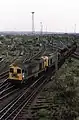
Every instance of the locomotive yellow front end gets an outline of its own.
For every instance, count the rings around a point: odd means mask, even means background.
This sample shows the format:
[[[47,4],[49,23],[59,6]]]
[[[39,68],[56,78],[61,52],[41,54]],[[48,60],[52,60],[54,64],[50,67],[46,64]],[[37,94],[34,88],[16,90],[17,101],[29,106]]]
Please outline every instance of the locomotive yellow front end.
[[[23,78],[22,75],[22,69],[19,67],[15,65],[11,65],[9,71],[9,76],[8,81],[12,82],[13,83],[21,83]]]

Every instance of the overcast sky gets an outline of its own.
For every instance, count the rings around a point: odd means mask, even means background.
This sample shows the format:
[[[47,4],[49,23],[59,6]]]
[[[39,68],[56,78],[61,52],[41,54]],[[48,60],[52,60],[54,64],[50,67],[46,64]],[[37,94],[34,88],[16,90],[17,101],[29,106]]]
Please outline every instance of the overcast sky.
[[[45,32],[47,27],[47,31],[56,32],[74,32],[75,26],[76,23],[76,32],[79,32],[79,0],[0,0],[0,31],[13,30],[18,31],[18,30],[22,31],[23,30],[27,31],[31,31],[32,27],[31,12],[34,11],[35,13],[35,29],[36,31],[40,31],[40,22],[44,23],[43,24],[43,29]]]

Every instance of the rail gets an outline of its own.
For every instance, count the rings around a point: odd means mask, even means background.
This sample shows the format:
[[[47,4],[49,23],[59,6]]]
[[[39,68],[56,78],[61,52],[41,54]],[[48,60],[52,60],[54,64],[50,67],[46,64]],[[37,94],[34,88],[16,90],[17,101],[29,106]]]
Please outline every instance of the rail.
[[[79,55],[76,51],[73,55],[72,53],[72,57],[78,59],[79,59]]]

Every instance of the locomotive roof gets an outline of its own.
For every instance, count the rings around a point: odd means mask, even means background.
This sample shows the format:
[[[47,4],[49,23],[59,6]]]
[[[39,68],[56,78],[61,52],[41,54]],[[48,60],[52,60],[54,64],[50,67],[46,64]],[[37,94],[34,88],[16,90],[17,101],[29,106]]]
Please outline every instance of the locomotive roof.
[[[12,64],[12,65],[17,66],[21,68],[23,68],[21,69],[28,67],[26,68],[31,67],[37,66],[35,65],[38,64],[43,61],[41,58],[37,58],[37,59],[29,61],[25,63],[23,63],[17,62]]]
[[[30,61],[27,65],[27,63],[22,66],[22,69],[28,67],[26,68],[30,67],[33,67],[42,62],[44,60],[40,59],[38,59]]]
[[[21,61],[17,61],[14,63],[12,64],[19,67],[22,69],[28,67],[26,68],[31,67],[37,66],[35,65],[38,64],[44,61],[42,60],[44,59],[38,58],[24,63],[19,62]],[[50,53],[43,55],[46,56],[50,58],[50,57],[54,57],[55,53],[51,53],[49,54]]]

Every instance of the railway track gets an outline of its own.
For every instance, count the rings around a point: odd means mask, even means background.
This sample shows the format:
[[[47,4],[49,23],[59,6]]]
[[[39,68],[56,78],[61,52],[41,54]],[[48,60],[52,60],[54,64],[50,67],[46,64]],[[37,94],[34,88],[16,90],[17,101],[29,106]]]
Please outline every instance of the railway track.
[[[14,102],[15,103],[17,103],[17,100],[22,96],[24,92],[27,88],[25,89],[26,88],[23,89],[19,91],[18,95],[15,96],[5,107],[1,110],[0,111],[0,119],[2,119],[2,120],[6,118],[4,117],[8,114],[11,114],[9,113],[11,109],[12,112],[11,108],[15,106]],[[7,117],[8,117],[8,116],[7,115]]]
[[[16,119],[17,116],[18,118],[19,113],[23,110],[26,105],[28,105],[31,100],[35,98],[36,95],[42,87],[48,80],[49,82],[50,77],[51,79],[52,74],[53,74],[54,74],[54,70],[53,73],[52,72],[53,69],[51,67],[51,70],[46,74],[45,74],[42,76],[37,80],[30,86],[29,87],[29,88],[24,91],[22,95],[19,96],[12,101],[0,111],[0,116],[1,114],[0,119],[1,120],[6,119],[4,120],[14,119],[12,120]],[[22,116],[21,117],[22,119]]]
[[[12,85],[12,84],[7,82],[7,83],[2,86],[1,85],[0,94],[0,109],[2,109],[7,103],[8,105],[8,102],[14,98],[15,94],[18,94],[18,91],[20,91],[20,88],[18,88],[14,85]]]
[[[0,74],[0,79],[7,77],[8,77],[8,73],[9,71],[8,70]]]
[[[17,114],[16,113],[20,114],[18,113],[21,112],[21,111],[25,106],[26,105],[31,101],[29,100],[32,100],[40,89],[41,89],[42,85],[46,84],[44,83],[47,82],[48,79],[47,74],[45,77],[44,75],[41,77],[36,81],[27,89],[25,91],[17,100],[18,101],[16,101],[9,106],[5,108],[3,109],[5,110],[0,111],[1,116],[0,119],[1,120],[6,119],[4,120],[13,119],[14,117],[14,120]]]
[[[7,82],[7,79],[5,79],[2,83],[1,85],[0,83],[0,92],[5,89],[11,84]]]
[[[0,110],[2,110],[3,109],[11,103],[13,103],[14,99],[16,101],[18,98],[19,97],[24,93],[24,90],[29,88],[30,84],[29,82],[28,84],[20,86],[16,87],[18,86],[13,86],[11,85],[1,92],[0,99]],[[32,84],[34,81],[31,83]]]
[[[9,104],[16,99],[19,95],[23,94],[23,92],[22,92],[24,88],[17,87],[19,88],[16,88],[10,91],[5,92],[5,96],[4,94],[1,98],[0,96],[0,111],[6,107],[7,105],[8,107],[8,103]],[[1,114],[0,113],[0,115],[1,115]]]
[[[4,90],[0,91],[0,100],[1,100],[7,97],[18,90],[19,89],[15,87],[15,85],[8,84],[6,88]]]
[[[6,87],[8,83],[7,79],[8,77],[8,71],[6,71],[0,74],[0,91],[5,88],[6,88]]]
[[[0,100],[2,100],[10,96],[10,97],[16,92],[18,92],[19,88],[15,88],[17,89],[14,89],[10,91],[4,95],[3,94],[0,98]]]
[[[74,58],[79,59],[79,53],[75,52],[72,56]]]

